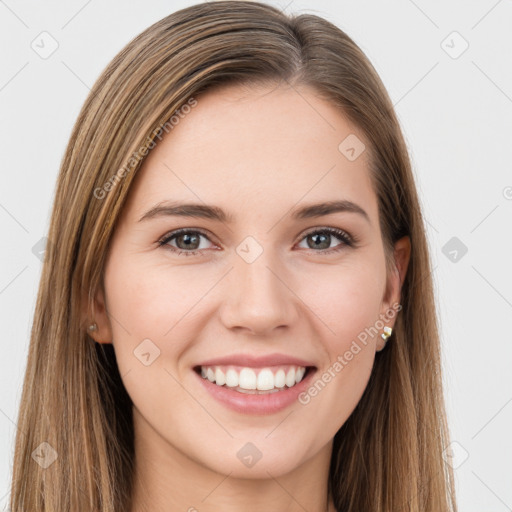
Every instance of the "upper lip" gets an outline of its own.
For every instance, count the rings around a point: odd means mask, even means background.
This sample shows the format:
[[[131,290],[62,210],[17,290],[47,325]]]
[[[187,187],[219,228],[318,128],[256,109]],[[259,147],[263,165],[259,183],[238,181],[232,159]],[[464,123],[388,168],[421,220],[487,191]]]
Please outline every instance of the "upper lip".
[[[207,360],[200,363],[196,366],[226,366],[230,365],[248,367],[262,367],[284,365],[294,365],[306,367],[313,367],[313,364],[303,359],[284,354],[275,353],[262,356],[258,356],[247,354],[235,354]]]

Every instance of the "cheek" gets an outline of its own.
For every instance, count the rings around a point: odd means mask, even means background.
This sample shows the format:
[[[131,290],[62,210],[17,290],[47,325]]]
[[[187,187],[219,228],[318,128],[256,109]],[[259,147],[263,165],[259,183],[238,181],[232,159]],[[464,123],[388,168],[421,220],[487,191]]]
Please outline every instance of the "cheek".
[[[360,400],[368,383],[374,363],[375,349],[378,333],[373,327],[379,319],[380,308],[385,286],[385,268],[377,261],[370,263],[362,257],[358,262],[350,262],[317,274],[314,279],[315,287],[303,286],[302,293],[311,309],[322,321],[318,323],[323,346],[328,353],[328,361],[325,367],[321,368],[310,386],[299,400],[306,410],[311,406],[313,411],[308,421],[318,429],[325,429],[334,434],[348,418]]]
[[[165,367],[172,371],[172,362],[176,360],[184,349],[180,344],[180,336],[176,335],[189,320],[188,312],[199,299],[199,293],[194,293],[185,279],[180,279],[180,272],[165,272],[157,266],[144,265],[136,258],[123,260],[119,258],[105,269],[105,285],[108,300],[107,305],[117,361],[121,375],[134,372],[130,375],[144,377],[149,386],[147,375],[151,374],[153,379],[157,368]]]
[[[179,326],[181,321],[190,314],[194,304],[198,303],[208,289],[209,282],[200,282],[196,279],[190,279],[191,275],[178,269],[172,270],[168,266],[144,262],[143,258],[134,258],[124,261],[118,259],[118,264],[113,264],[107,269],[106,274],[105,284],[108,291],[109,309],[112,327],[115,333],[114,340],[126,339],[128,331],[133,342],[140,338],[152,336],[156,339],[163,340],[169,339],[172,335],[173,330]]]
[[[119,258],[114,262],[105,271],[105,287],[107,292],[109,317],[112,330],[114,348],[119,371],[127,391],[136,407],[147,418],[161,418],[170,413],[164,405],[172,400],[172,408],[190,407],[190,403],[178,382],[182,377],[177,365],[181,355],[187,349],[187,340],[194,327],[193,307],[205,292],[193,286],[180,271],[171,272],[168,267],[164,269],[154,264],[150,266],[135,258],[123,260]]]
[[[326,333],[325,339],[331,357],[345,350],[361,333],[373,326],[378,319],[385,288],[385,268],[379,261],[371,262],[361,257],[358,261],[351,261],[319,272],[311,279],[302,285],[300,293],[304,301],[325,325],[322,331]]]

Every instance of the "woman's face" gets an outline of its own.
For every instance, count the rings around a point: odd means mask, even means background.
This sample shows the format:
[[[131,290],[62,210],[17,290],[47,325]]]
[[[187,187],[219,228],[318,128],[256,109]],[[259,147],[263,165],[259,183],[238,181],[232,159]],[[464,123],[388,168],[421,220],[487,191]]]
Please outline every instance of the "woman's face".
[[[98,340],[113,343],[122,380],[133,402],[137,443],[162,461],[180,459],[182,463],[245,478],[266,478],[290,472],[316,456],[329,457],[333,437],[354,410],[367,384],[377,350],[383,348],[382,325],[394,326],[396,312],[392,305],[399,302],[400,277],[397,272],[387,278],[376,196],[372,189],[363,134],[309,88],[250,89],[232,86],[203,95],[148,155],[136,179],[111,244],[105,270],[105,296],[98,292],[97,303],[100,312]],[[403,279],[409,254],[405,238],[396,245],[397,264]],[[246,390],[255,386],[266,389],[265,394],[233,390],[237,384]],[[339,201],[338,208],[311,207]],[[292,386],[301,376],[301,366],[308,367],[302,381]]]

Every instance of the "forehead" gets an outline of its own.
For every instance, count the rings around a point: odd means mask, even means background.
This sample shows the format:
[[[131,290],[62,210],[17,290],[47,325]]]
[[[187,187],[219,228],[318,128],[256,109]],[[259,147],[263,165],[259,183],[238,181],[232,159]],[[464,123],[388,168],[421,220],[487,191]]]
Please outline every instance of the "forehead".
[[[257,87],[227,86],[209,92],[197,97],[197,105],[181,116],[179,121],[149,153],[132,186],[129,204],[130,215],[139,218],[148,207],[162,201],[173,200],[220,205],[237,220],[245,214],[277,216],[300,202],[332,201],[343,199],[361,204],[371,217],[378,213],[368,168],[369,152],[362,149],[366,143],[364,134],[347,120],[339,109],[320,97],[309,87]],[[362,152],[355,160],[346,157],[347,144]]]

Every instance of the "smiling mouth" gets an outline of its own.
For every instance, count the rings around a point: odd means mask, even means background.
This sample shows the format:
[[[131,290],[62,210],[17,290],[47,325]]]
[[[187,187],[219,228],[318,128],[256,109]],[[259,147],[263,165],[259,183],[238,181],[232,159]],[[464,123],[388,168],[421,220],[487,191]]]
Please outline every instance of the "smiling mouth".
[[[317,368],[313,366],[281,365],[273,367],[263,367],[259,368],[228,365],[228,366],[215,365],[213,366],[197,366],[192,369],[201,377],[220,387],[226,388],[246,394],[266,394],[282,392],[292,388],[303,380],[312,372]]]

